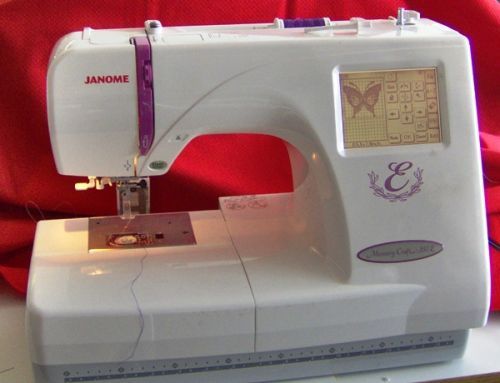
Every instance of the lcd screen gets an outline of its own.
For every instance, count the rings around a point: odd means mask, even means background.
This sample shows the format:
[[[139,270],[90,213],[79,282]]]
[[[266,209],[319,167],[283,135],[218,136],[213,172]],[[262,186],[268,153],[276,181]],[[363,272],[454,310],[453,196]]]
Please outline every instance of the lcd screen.
[[[441,142],[441,133],[438,90],[436,72],[436,68],[411,69],[382,71],[348,72],[340,74],[342,113],[344,144],[345,149],[358,148],[437,143]]]

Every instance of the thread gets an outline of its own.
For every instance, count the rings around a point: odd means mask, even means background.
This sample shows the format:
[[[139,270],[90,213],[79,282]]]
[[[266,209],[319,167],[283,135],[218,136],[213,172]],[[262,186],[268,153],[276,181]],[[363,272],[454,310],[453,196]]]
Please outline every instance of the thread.
[[[45,216],[38,204],[31,200],[30,200],[26,202],[24,206],[26,212],[30,218],[34,223],[38,223],[38,221],[46,219],[45,218]],[[40,219],[36,219],[32,214],[30,209],[30,205],[33,205],[36,210],[41,218]]]
[[[500,181],[497,181],[490,178],[484,173],[483,174],[483,178],[487,180],[489,182],[493,184],[499,184],[500,182]]]
[[[142,275],[144,270],[144,262],[149,254],[147,249],[144,245],[144,254],[140,260],[140,268],[138,272],[131,282],[129,288],[131,294],[135,304],[136,309],[138,313],[139,319],[139,325],[140,329],[131,351],[128,357],[122,361],[128,361],[133,358],[138,347],[141,338],[143,334],[145,325],[144,316],[138,299],[134,288],[136,283]],[[122,228],[121,233],[126,233],[131,222],[134,221],[135,217],[128,217]]]
[[[121,234],[125,234],[126,233],[128,228],[130,224],[134,219],[135,217],[133,216],[128,218],[127,217],[126,222],[123,227],[121,231]]]
[[[140,264],[140,269],[139,271],[132,281],[130,285],[130,292],[133,298],[137,311],[139,315],[139,321],[140,329],[130,354],[124,361],[128,361],[133,358],[138,347],[139,343],[144,331],[145,326],[144,315],[140,306],[134,287],[138,279],[142,276],[144,269],[144,262],[148,255],[148,250],[144,247],[145,254],[141,257]]]
[[[34,223],[38,223],[41,220],[45,220],[46,217],[39,205],[35,201],[30,200],[25,203],[24,207],[27,214]],[[74,207],[70,202],[66,201],[62,201],[56,205],[52,210],[56,212],[64,206],[70,207],[72,219],[78,216]],[[32,212],[32,208],[30,206],[34,207],[34,208],[38,214],[39,218],[35,217]]]
[[[5,369],[0,371],[0,375],[1,374],[11,371],[15,369],[15,367],[9,367],[11,368],[7,368]]]
[[[489,245],[491,245],[495,250],[500,251],[500,243],[499,243],[490,237],[488,239]]]

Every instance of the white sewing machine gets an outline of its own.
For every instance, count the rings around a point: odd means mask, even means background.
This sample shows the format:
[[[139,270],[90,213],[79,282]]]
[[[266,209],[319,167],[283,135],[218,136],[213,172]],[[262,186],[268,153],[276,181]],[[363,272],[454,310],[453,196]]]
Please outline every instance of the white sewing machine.
[[[38,223],[32,261],[27,306],[28,339],[37,383],[104,382],[252,382],[330,374],[448,360],[462,356],[469,328],[484,325],[489,305],[489,277],[483,195],[471,61],[467,39],[447,27],[419,17],[417,12],[400,9],[397,17],[384,20],[277,20],[271,24],[163,28],[158,21],[148,21],[144,29],[104,30],[85,29],[62,38],[53,52],[48,78],[48,109],[52,146],[59,173],[90,177],[88,183],[77,184],[77,190],[117,183],[119,216],[43,221]],[[197,135],[227,133],[264,133],[282,138],[288,146],[294,179],[293,193],[220,198],[220,210],[161,214],[138,214],[149,212],[149,177],[163,175],[188,142]]]

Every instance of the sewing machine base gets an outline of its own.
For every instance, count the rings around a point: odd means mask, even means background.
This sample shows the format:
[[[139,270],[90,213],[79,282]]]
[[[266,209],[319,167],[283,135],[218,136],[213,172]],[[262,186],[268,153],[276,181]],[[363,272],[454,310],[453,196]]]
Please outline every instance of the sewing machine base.
[[[469,331],[459,331],[406,335],[299,349],[193,358],[108,363],[49,366],[33,365],[36,383],[109,382],[119,382],[128,383],[132,382],[165,383],[181,382],[185,383],[198,382],[260,382],[344,373],[445,361],[461,357],[465,348]]]
[[[443,361],[460,357],[465,346],[470,313],[450,314],[415,312],[415,301],[422,293],[424,287],[414,284],[358,284],[343,280],[320,254],[310,253],[307,237],[298,236],[292,217],[294,193],[270,195],[226,197],[220,199],[221,210],[188,212],[196,245],[88,251],[89,218],[39,221],[33,255],[27,306],[28,333],[37,383],[62,383],[91,381],[132,383],[149,382],[258,382],[343,373]],[[149,221],[176,220],[180,213],[149,215]],[[415,273],[419,266],[411,265]]]

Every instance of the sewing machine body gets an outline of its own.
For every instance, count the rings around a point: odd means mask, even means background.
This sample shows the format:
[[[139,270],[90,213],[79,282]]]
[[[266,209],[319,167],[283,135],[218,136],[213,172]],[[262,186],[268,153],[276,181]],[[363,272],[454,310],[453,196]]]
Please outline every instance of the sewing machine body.
[[[45,221],[38,223],[30,279],[27,317],[36,383],[116,379],[146,378],[150,381],[254,382],[438,361],[459,357],[465,346],[467,329],[485,324],[489,299],[489,279],[484,208],[472,74],[467,40],[452,30],[426,19],[405,30],[389,19],[364,23],[357,34],[335,34],[328,31],[275,30],[256,25],[167,28],[149,38],[152,57],[146,83],[154,87],[154,136],[138,132],[136,57],[131,37],[145,35],[143,30],[84,31],[64,37],[55,50],[48,77],[49,116],[53,151],[60,174],[88,176],[143,177],[164,174],[187,143],[201,134],[260,133],[281,137],[288,145],[295,186],[292,193],[220,198],[220,210],[143,216],[145,224],[130,231],[127,220],[109,235],[142,236],[147,243],[136,247],[122,243],[91,247],[93,227],[106,218]],[[397,108],[399,119],[412,117],[399,135],[354,134],[357,122],[383,117],[389,130]],[[152,246],[159,229],[148,229],[148,221],[169,220],[172,244]],[[138,144],[146,136],[147,154],[137,156]],[[390,106],[395,93],[398,98],[396,109]],[[423,101],[416,96],[423,83]]]

